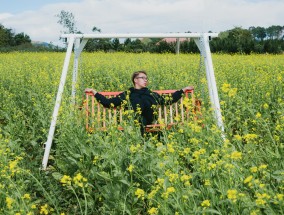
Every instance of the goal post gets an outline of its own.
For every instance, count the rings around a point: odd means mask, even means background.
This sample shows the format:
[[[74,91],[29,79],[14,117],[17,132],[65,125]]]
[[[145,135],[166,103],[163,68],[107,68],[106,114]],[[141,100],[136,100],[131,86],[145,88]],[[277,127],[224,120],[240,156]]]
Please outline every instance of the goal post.
[[[42,169],[46,170],[53,139],[58,115],[60,107],[65,84],[68,70],[73,48],[74,46],[74,61],[73,65],[72,86],[72,103],[75,104],[76,90],[76,85],[78,73],[79,57],[89,39],[102,38],[176,38],[178,42],[180,38],[193,38],[198,47],[205,64],[208,87],[211,105],[214,111],[214,115],[217,124],[220,129],[224,132],[224,127],[222,119],[218,94],[214,72],[209,42],[213,37],[218,37],[218,33],[129,33],[113,34],[115,33],[107,34],[97,33],[95,34],[65,34],[61,35],[61,38],[66,38],[68,44],[66,53],[56,99],[48,135],[47,141],[45,144],[45,150],[42,162]]]

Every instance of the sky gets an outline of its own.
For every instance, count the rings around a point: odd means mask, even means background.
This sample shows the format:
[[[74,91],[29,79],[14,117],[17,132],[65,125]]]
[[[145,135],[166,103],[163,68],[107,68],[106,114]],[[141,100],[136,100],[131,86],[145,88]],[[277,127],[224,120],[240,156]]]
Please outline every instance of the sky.
[[[74,15],[77,29],[84,33],[91,33],[94,26],[100,29],[102,33],[158,33],[181,32],[220,32],[239,27],[246,29],[252,26],[268,27],[272,25],[284,25],[284,0],[24,0],[0,0],[0,23],[6,28],[12,29],[15,33],[19,33],[23,32],[30,36],[32,41],[39,41],[58,44],[60,36],[65,29],[59,24],[57,15],[63,10],[70,12]]]

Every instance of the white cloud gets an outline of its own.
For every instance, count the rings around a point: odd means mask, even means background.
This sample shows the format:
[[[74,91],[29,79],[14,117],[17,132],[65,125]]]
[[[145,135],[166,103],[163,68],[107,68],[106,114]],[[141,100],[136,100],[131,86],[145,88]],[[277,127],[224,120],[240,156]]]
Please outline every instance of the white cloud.
[[[13,16],[12,14],[8,13],[4,13],[0,14],[0,21],[6,19],[7,19]]]
[[[283,11],[284,5],[284,1],[278,0],[263,1],[241,0],[143,0],[83,0],[79,3],[59,3],[46,5],[37,11],[28,11],[17,14],[0,14],[0,23],[6,27],[14,29],[18,32],[24,32],[28,34],[32,40],[47,41],[45,42],[58,41],[62,28],[57,22],[58,18],[54,16],[62,10],[74,13],[78,29],[85,33],[91,33],[92,28],[95,26],[101,29],[103,33],[127,33],[131,32],[135,33],[142,32],[146,33],[157,32],[183,32],[187,31],[198,32],[206,32],[210,30],[216,32],[231,29],[236,26],[247,28],[251,26],[258,26],[267,27],[271,25],[283,25],[284,15]]]

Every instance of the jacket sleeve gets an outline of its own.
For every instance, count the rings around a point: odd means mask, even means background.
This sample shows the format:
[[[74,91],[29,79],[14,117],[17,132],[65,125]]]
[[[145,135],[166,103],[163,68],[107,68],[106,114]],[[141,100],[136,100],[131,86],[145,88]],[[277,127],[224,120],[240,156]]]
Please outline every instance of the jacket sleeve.
[[[104,107],[109,108],[113,106],[114,107],[120,106],[123,102],[125,99],[126,101],[126,93],[124,92],[120,94],[115,97],[109,98],[108,98],[103,95],[99,93],[96,93],[95,96],[96,100],[104,106]]]
[[[163,105],[169,105],[177,102],[182,96],[184,92],[182,91],[184,90],[178,90],[175,92],[170,94],[169,99],[166,99],[165,96],[162,96],[157,93],[154,94],[154,96],[158,104]]]

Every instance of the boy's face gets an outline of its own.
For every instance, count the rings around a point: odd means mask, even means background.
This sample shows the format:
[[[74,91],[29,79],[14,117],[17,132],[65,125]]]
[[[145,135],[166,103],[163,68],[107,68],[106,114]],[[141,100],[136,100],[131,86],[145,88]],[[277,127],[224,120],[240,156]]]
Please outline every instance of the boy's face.
[[[134,80],[135,84],[135,88],[138,89],[140,89],[146,87],[148,84],[148,80],[147,75],[146,75],[143,73],[139,73],[138,75]]]

